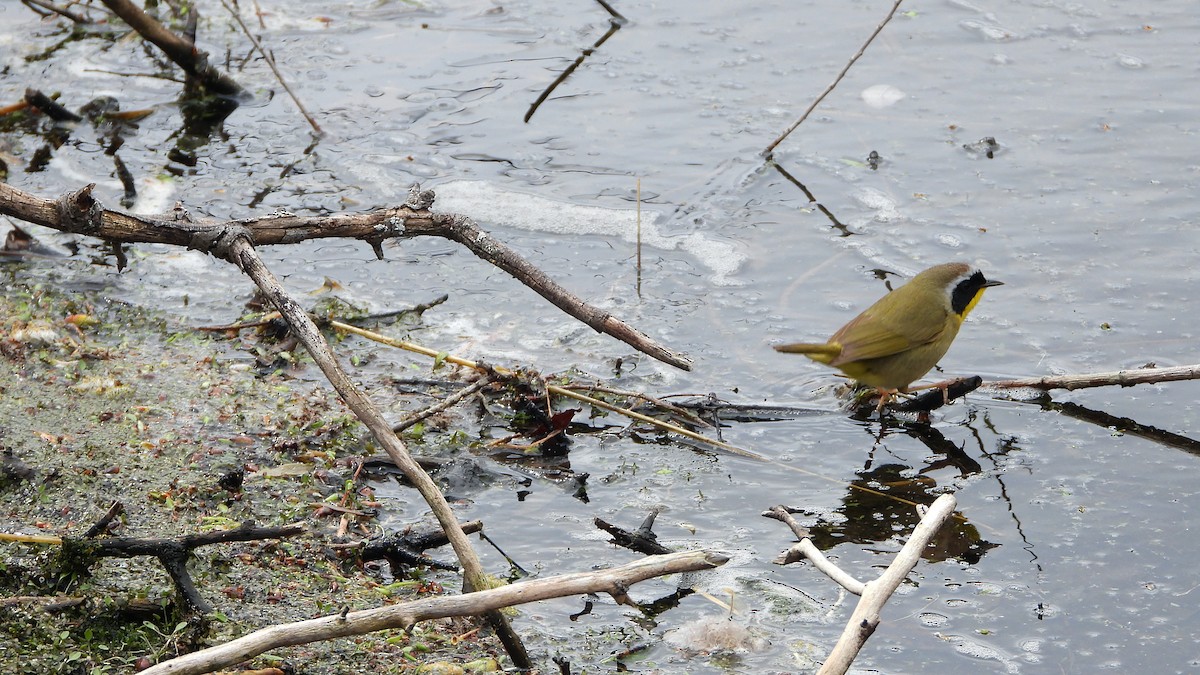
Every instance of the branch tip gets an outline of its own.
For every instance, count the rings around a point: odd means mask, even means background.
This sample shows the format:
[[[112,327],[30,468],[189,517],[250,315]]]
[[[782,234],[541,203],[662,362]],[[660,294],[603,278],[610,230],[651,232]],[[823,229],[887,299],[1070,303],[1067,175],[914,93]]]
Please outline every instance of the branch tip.
[[[104,209],[92,193],[97,184],[91,183],[82,188],[66,194],[55,202],[56,212],[65,230],[78,234],[89,235],[101,229]]]
[[[434,202],[436,195],[433,190],[421,190],[420,185],[415,183],[410,189],[409,195],[403,205],[405,207],[417,211],[426,211],[431,207]]]

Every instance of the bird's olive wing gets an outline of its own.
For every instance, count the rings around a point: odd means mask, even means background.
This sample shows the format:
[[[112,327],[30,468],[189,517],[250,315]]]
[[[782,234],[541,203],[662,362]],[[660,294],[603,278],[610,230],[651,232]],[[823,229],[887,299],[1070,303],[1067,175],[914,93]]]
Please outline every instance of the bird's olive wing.
[[[842,345],[842,352],[830,365],[834,366],[855,361],[891,356],[937,340],[946,326],[945,315],[939,311],[935,321],[928,316],[918,316],[878,303],[847,324],[830,339]]]

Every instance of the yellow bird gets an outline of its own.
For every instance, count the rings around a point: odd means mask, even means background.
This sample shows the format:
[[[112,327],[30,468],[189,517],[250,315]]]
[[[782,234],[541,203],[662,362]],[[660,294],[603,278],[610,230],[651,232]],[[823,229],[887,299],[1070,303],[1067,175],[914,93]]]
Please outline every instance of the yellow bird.
[[[894,392],[907,392],[910,384],[930,371],[949,349],[966,317],[980,300],[985,289],[1003,283],[986,279],[980,270],[965,263],[946,263],[924,270],[906,284],[886,295],[842,327],[824,343],[799,343],[774,346],[777,351],[802,354],[815,361],[837,368],[853,379],[878,389],[883,395],[880,408]]]

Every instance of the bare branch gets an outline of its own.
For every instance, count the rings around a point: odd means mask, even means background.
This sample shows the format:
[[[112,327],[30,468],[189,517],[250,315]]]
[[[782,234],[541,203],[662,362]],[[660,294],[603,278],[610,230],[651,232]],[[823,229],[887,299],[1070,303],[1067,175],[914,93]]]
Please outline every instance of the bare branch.
[[[166,661],[143,671],[145,675],[190,675],[204,673],[233,665],[273,649],[394,628],[408,629],[420,621],[457,616],[469,616],[520,604],[560,597],[593,593],[606,593],[615,598],[623,598],[631,585],[644,580],[670,574],[710,570],[724,564],[729,558],[714,552],[701,550],[647,557],[609,570],[572,574],[529,581],[463,595],[426,598],[412,602],[264,628],[231,642]]]
[[[567,313],[598,331],[616,338],[647,355],[684,370],[691,370],[691,361],[684,355],[666,348],[643,333],[576,296],[520,256],[515,251],[478,228],[469,218],[454,214],[436,214],[428,211],[434,198],[433,191],[415,191],[405,205],[363,214],[342,214],[327,216],[298,216],[286,213],[231,221],[196,219],[180,207],[174,213],[156,216],[136,215],[103,208],[93,196],[91,185],[52,202],[0,182],[0,213],[48,227],[120,243],[165,243],[212,253],[234,239],[245,237],[252,245],[287,244],[315,238],[354,238],[368,242],[382,258],[382,242],[390,238],[438,236],[458,242],[478,256],[509,273]]]
[[[956,506],[956,500],[951,494],[943,494],[923,514],[908,541],[880,577],[868,583],[838,642],[817,675],[839,675],[847,671],[855,658],[880,622],[882,608],[919,560],[922,554]]]
[[[481,563],[440,489],[412,457],[403,443],[392,430],[380,411],[343,371],[318,328],[301,306],[289,296],[246,238],[239,237],[214,251],[235,264],[256,283],[264,295],[280,312],[288,322],[293,334],[299,339],[343,400],[372,433],[378,443],[423,497],[445,532],[463,568],[465,589],[472,590],[488,588],[489,584]],[[486,614],[514,662],[521,668],[532,667],[525,648],[503,615],[496,609]]]
[[[1093,387],[1118,385],[1124,387],[1129,387],[1141,384],[1200,379],[1200,364],[1163,368],[1146,368],[1087,374],[1052,376],[995,381],[985,383],[984,388],[1003,389],[1031,388],[1041,390],[1063,389],[1070,390]]]

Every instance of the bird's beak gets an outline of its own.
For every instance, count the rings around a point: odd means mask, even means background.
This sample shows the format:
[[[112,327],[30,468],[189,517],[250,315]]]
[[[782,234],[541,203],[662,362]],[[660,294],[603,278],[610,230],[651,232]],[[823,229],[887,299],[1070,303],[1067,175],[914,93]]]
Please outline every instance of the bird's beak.
[[[982,286],[982,288],[1004,285],[1003,281],[987,280]]]

